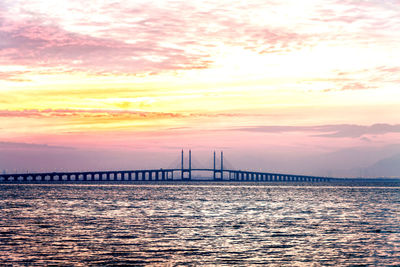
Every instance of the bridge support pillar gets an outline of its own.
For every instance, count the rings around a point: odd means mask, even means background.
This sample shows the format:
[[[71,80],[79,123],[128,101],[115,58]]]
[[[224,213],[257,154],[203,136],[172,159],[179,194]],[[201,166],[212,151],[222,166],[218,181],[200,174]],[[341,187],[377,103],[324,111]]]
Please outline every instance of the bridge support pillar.
[[[189,150],[189,160],[188,169],[185,169],[184,166],[184,152],[182,149],[181,154],[181,180],[191,180],[192,176],[191,163],[191,150]],[[184,175],[187,174],[187,176]]]
[[[223,172],[222,172],[219,170],[214,170],[214,179],[215,181],[219,181],[223,180]]]

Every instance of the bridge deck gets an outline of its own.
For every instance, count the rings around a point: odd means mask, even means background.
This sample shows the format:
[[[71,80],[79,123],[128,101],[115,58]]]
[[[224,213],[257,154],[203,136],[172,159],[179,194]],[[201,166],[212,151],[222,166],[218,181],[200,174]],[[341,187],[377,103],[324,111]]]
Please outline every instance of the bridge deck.
[[[72,172],[51,172],[29,173],[0,174],[0,182],[66,182],[91,181],[95,182],[104,181],[151,181],[192,180],[192,172],[213,172],[212,180],[219,181],[260,181],[286,182],[290,181],[297,182],[323,182],[341,179],[342,178],[324,177],[276,173],[245,170],[216,169],[206,168],[182,169],[170,168],[172,169],[152,169],[130,170],[94,171]],[[173,177],[176,172],[180,173],[179,177]]]

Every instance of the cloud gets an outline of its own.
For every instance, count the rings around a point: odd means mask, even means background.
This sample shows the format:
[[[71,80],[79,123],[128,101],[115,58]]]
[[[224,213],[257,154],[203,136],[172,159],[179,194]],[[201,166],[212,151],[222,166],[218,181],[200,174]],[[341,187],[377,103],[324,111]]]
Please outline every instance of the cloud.
[[[320,17],[313,17],[314,21],[320,22],[343,28],[342,26],[349,27],[338,33],[338,36],[350,36],[356,31],[358,35],[359,41],[365,41],[365,38],[369,39],[379,37],[392,36],[392,30],[398,29],[400,21],[397,19],[398,1],[328,1],[331,3],[323,5],[318,11]]]
[[[188,118],[192,117],[195,118],[199,117],[204,118],[227,117],[231,118],[244,117],[265,117],[265,114],[233,113],[226,112],[214,113],[194,113],[162,112],[140,111],[120,109],[45,109],[41,110],[35,109],[27,109],[23,110],[0,110],[0,117],[15,117],[38,118],[63,117],[94,117],[101,118],[99,117],[132,118]],[[120,106],[126,106],[125,102],[121,102]]]
[[[392,124],[375,124],[368,126],[357,125],[343,124],[333,125],[309,126],[258,126],[252,127],[234,128],[233,130],[247,131],[252,132],[277,133],[298,132],[308,132],[313,133],[313,137],[355,138],[361,137],[365,135],[381,135],[389,133],[400,133],[400,125],[398,124],[390,125]],[[323,134],[316,134],[321,133]]]
[[[323,90],[325,92],[339,91],[356,90],[361,90],[376,89],[381,88],[388,84],[393,84],[400,82],[399,74],[400,72],[400,66],[391,64],[386,66],[379,66],[370,68],[360,69],[352,71],[346,71],[338,70],[334,71],[334,76],[330,78],[322,79],[321,80],[335,83],[337,87]]]
[[[25,150],[34,149],[32,150],[39,149],[49,149],[47,150],[54,149],[75,149],[71,147],[59,146],[57,146],[45,144],[24,143],[18,142],[4,142],[0,141],[0,149],[3,150]]]
[[[95,37],[66,31],[56,25],[46,25],[41,20],[17,22],[1,22],[0,33],[1,42],[0,46],[1,64],[9,63],[33,67],[40,67],[47,72],[51,72],[51,67],[55,67],[59,71],[60,67],[64,72],[79,71],[86,71],[94,73],[131,73],[158,72],[164,70],[175,70],[207,67],[209,63],[205,54],[201,55],[186,53],[182,49],[161,47],[150,40],[139,41],[133,45],[116,40]],[[18,76],[18,72],[11,72],[10,76]]]
[[[400,66],[390,67],[385,66],[381,66],[377,68],[377,70],[382,72],[391,73],[399,74],[400,72]]]
[[[153,122],[155,126],[160,124],[156,121],[163,120],[171,120],[175,121],[180,120],[188,122],[193,120],[194,121],[204,119],[212,125],[212,119],[225,118],[229,119],[233,118],[261,116],[256,114],[228,113],[188,113],[184,112],[180,113],[176,112],[161,112],[141,111],[118,109],[46,109],[42,110],[32,109],[28,109],[24,110],[0,110],[0,118],[24,118],[30,120],[40,120],[44,122],[48,119],[58,119],[53,122],[52,126],[72,123],[72,125],[88,125],[97,124],[103,126],[109,123],[119,123],[122,128],[122,123],[126,123],[127,128],[131,126],[133,122],[142,122],[146,121],[149,123]],[[180,129],[185,129],[185,127],[176,127]],[[189,129],[193,129],[193,125],[192,127],[186,127]]]
[[[360,137],[364,135],[381,135],[389,133],[400,133],[400,125],[382,124],[374,124],[369,126],[353,125],[334,125],[322,126],[325,131],[333,130],[333,133],[317,135],[315,136],[328,137],[347,137],[356,138]]]
[[[88,4],[73,0],[54,3],[22,0],[2,2],[0,9],[0,65],[21,65],[26,67],[26,72],[10,71],[0,73],[0,80],[28,82],[31,74],[44,75],[58,73],[66,74],[80,72],[96,75],[124,75],[157,74],[163,72],[212,68],[221,66],[220,56],[229,51],[229,58],[235,59],[235,52],[244,49],[261,54],[283,54],[300,50],[307,52],[309,48],[328,47],[326,54],[333,53],[339,55],[332,60],[323,57],[311,58],[317,49],[310,52],[309,66],[332,66],[328,73],[335,67],[345,74],[354,65],[357,69],[370,56],[379,55],[371,60],[372,67],[378,65],[390,75],[380,75],[374,70],[360,74],[350,74],[344,77],[318,77],[312,81],[324,79],[333,82],[334,86],[324,84],[317,88],[330,88],[324,91],[373,89],[382,87],[380,82],[398,82],[395,72],[399,66],[388,58],[396,58],[400,22],[395,1],[345,1],[327,0],[320,3],[298,4],[292,1],[265,1],[253,0],[244,2],[220,1],[160,1],[154,2],[132,1],[107,1]],[[367,54],[352,56],[351,48]],[[282,65],[290,67],[291,62],[282,61]],[[294,53],[293,61],[300,62]],[[264,65],[268,65],[268,56],[259,59],[267,58]]]
[[[121,118],[130,119],[157,118],[172,118],[183,117],[183,115],[176,113],[154,112],[133,111],[123,110],[115,110],[93,109],[49,109],[43,110],[31,109],[29,110],[0,110],[0,117],[14,117],[37,118],[67,117],[74,118],[72,117],[85,118],[114,118],[123,119]]]
[[[357,90],[374,89],[378,87],[373,86],[369,86],[359,82],[354,82],[352,83],[348,83],[343,86],[340,90],[344,91],[347,90]]]
[[[268,6],[274,6],[273,2],[257,2],[244,5],[229,3],[229,7],[222,4],[199,4],[180,1],[157,5],[148,3],[120,2],[100,4],[93,11],[88,8],[80,8],[80,3],[72,1],[66,12],[77,19],[72,22],[62,14],[58,17],[44,12],[40,3],[9,3],[4,9],[11,12],[0,12],[0,64],[14,64],[37,68],[36,72],[44,71],[51,72],[55,69],[59,71],[68,72],[80,71],[98,74],[117,73],[137,74],[142,73],[158,73],[164,71],[208,68],[213,62],[210,53],[218,51],[220,45],[241,46],[263,54],[294,49],[303,43],[308,37],[281,27],[255,23],[245,14],[246,10]],[[11,72],[10,76],[18,76],[18,72]],[[0,78],[7,79],[5,75]]]
[[[27,82],[31,80],[29,79],[23,78],[24,74],[29,73],[30,72],[24,71],[14,71],[12,72],[0,72],[0,80],[4,80],[16,82]]]

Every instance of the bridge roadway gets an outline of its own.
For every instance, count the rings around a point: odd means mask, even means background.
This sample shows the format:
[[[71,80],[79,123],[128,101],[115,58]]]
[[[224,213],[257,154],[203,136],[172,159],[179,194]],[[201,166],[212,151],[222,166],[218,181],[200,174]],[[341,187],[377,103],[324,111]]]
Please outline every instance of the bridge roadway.
[[[261,182],[328,182],[334,180],[341,180],[341,178],[323,177],[275,173],[236,170],[220,169],[150,169],[146,170],[135,170],[113,171],[97,171],[75,172],[60,172],[30,173],[0,174],[0,183],[38,183],[80,182],[135,181],[205,181],[205,179],[200,179],[192,178],[192,172],[211,172],[213,175],[210,181],[238,181]],[[181,174],[174,177],[174,173]]]

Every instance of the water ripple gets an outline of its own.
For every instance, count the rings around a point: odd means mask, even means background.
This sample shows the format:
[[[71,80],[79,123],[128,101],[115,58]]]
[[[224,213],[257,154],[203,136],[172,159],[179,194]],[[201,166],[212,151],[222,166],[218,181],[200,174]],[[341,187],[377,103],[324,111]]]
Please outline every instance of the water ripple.
[[[0,263],[7,265],[72,265],[76,266],[99,265],[220,265],[224,266],[269,264],[273,266],[320,265],[329,266],[348,265],[377,266],[400,266],[400,187],[342,187],[304,186],[270,186],[215,184],[179,185],[8,185],[0,186]]]

